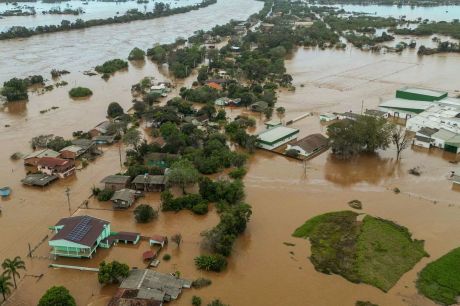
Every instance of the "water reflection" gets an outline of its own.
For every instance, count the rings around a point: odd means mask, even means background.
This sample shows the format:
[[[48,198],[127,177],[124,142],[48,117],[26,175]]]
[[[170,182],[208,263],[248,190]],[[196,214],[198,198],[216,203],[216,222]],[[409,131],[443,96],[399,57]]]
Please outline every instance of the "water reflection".
[[[403,172],[401,168],[401,164],[397,162],[392,158],[384,158],[376,154],[362,154],[350,160],[345,160],[339,159],[330,154],[327,159],[325,165],[325,179],[335,184],[345,187],[360,183],[366,183],[372,185],[377,185],[381,184],[388,179],[400,176]]]

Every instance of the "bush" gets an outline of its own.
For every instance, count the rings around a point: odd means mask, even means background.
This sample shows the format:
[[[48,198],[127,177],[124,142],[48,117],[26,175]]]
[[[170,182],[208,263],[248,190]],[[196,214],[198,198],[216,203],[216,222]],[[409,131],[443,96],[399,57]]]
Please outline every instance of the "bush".
[[[191,210],[192,210],[192,212],[199,215],[203,215],[207,213],[208,211],[208,203],[204,201],[201,202],[193,206]]]
[[[145,54],[146,53],[142,50],[136,47],[133,49],[132,49],[128,57],[128,60],[144,60]]]
[[[162,258],[163,260],[168,261],[171,259],[171,255],[169,254],[165,254]]]
[[[95,67],[95,70],[99,73],[107,74],[111,74],[119,70],[123,69],[128,68],[128,64],[126,61],[119,59],[114,59],[112,60],[106,61],[103,65],[99,65]]]
[[[6,97],[6,98],[8,102],[28,99],[27,86],[28,86],[27,81],[22,79],[17,78],[13,78],[8,81],[4,82],[3,87],[0,92],[1,95]]]
[[[208,286],[212,284],[212,281],[210,279],[204,278],[198,278],[192,282],[192,287],[196,289],[201,288]]]
[[[189,209],[198,214],[203,214],[207,212],[207,204],[199,194],[188,194],[188,195],[174,199],[170,196],[167,197],[165,196],[163,200],[162,211],[179,211],[183,209]]]
[[[153,209],[150,205],[146,204],[141,204],[134,209],[134,214],[135,218],[138,223],[145,223],[149,222],[158,217],[158,212]]]
[[[46,292],[41,298],[39,301],[38,306],[54,306],[58,305],[63,306],[76,306],[76,304],[75,300],[70,294],[69,290],[66,288],[62,286],[54,286],[49,289]]]
[[[195,306],[201,306],[202,304],[202,300],[201,298],[197,296],[193,296],[192,299],[192,305]]]
[[[112,197],[114,195],[114,191],[110,190],[103,190],[98,193],[97,198],[100,201],[109,201]]]
[[[198,269],[203,270],[209,271],[220,272],[224,270],[227,266],[227,261],[225,257],[219,254],[213,254],[211,255],[202,255],[195,258],[195,264]]]
[[[230,172],[229,171],[229,176],[234,179],[241,179],[246,175],[247,171],[245,168],[241,167],[235,169]]]
[[[69,92],[69,96],[73,97],[74,98],[83,97],[87,97],[92,95],[93,93],[89,88],[83,87],[74,87],[76,88],[72,88]]]

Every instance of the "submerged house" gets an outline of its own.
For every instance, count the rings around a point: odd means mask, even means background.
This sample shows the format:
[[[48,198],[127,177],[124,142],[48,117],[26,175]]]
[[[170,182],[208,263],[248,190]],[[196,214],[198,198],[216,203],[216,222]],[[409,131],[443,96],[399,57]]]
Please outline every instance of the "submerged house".
[[[122,190],[115,191],[115,192],[111,199],[114,208],[128,208],[133,205],[136,199],[135,194],[136,196],[136,192],[135,190],[127,189],[120,189]]]
[[[306,157],[310,157],[314,155],[324,151],[329,147],[329,143],[328,139],[324,136],[320,134],[313,134],[308,136],[297,141],[287,145],[286,151],[293,150],[297,151],[299,155]]]
[[[35,174],[29,174],[23,179],[20,181],[25,185],[32,186],[43,187],[47,186],[56,180],[58,180],[58,176],[54,175],[50,175],[39,173]]]
[[[87,151],[87,149],[80,147],[76,145],[70,145],[60,150],[60,157],[64,159],[71,159],[75,160]]]
[[[41,157],[52,157],[57,158],[60,154],[60,153],[50,149],[45,149],[41,150],[35,151],[29,154],[24,157],[24,165],[29,166],[37,166],[37,163]]]
[[[58,176],[60,178],[64,178],[69,176],[75,173],[75,165],[74,161],[59,158],[49,157],[43,157],[38,160],[37,165],[38,170],[43,173],[51,176],[54,175]]]
[[[93,254],[100,245],[106,247],[105,245],[101,245],[103,240],[110,236],[110,222],[89,216],[74,216],[76,217],[63,218],[54,226],[49,228],[55,232],[55,234],[49,241],[49,246],[52,248],[51,255],[58,256],[80,258],[91,258]]]
[[[292,140],[296,139],[299,133],[299,129],[290,128],[283,126],[277,126],[270,129],[266,130],[262,132],[257,135],[257,147],[265,149],[272,150],[283,145]]]
[[[105,177],[101,182],[106,187],[103,189],[117,191],[128,187],[129,181],[130,183],[131,178],[130,176],[120,175],[112,175]]]
[[[137,190],[144,191],[156,191],[160,192],[166,190],[167,178],[165,175],[155,175],[143,174],[145,175],[140,175],[136,176],[134,180],[132,182],[132,187]]]
[[[429,148],[434,144],[434,140],[431,136],[439,131],[440,130],[433,128],[423,127],[425,128],[423,128],[416,132],[415,138],[413,140],[413,144],[417,146],[420,146],[425,148]]]
[[[111,125],[110,121],[104,121],[100,123],[88,132],[89,134],[92,138],[98,136],[107,134],[109,126]]]

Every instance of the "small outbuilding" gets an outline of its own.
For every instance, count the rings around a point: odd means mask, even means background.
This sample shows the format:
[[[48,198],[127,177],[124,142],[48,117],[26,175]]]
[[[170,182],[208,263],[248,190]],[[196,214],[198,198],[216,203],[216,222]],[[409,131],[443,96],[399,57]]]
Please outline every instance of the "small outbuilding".
[[[115,192],[111,199],[114,208],[127,208],[131,207],[134,203],[136,199],[135,195],[137,191],[130,189],[120,189],[122,190],[115,191]]]
[[[76,145],[70,145],[72,146],[68,146],[60,150],[60,157],[64,159],[70,159],[74,160],[76,159],[86,152],[86,149],[83,148]]]
[[[165,247],[163,246],[168,243],[168,238],[165,236],[158,235],[154,235],[150,237],[149,243],[151,246],[157,244],[155,245],[160,245],[161,247]]]
[[[56,180],[58,180],[58,176],[54,175],[47,175],[42,173],[39,173],[35,174],[29,174],[23,179],[20,181],[25,185],[32,186],[43,187],[47,186]]]

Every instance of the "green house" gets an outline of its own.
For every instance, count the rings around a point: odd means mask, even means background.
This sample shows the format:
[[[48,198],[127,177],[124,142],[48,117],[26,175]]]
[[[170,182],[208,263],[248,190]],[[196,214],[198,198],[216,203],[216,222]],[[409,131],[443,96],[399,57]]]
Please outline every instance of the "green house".
[[[92,254],[96,252],[98,246],[107,248],[111,246],[104,243],[110,235],[110,222],[89,216],[76,216],[62,219],[54,226],[49,228],[55,232],[55,234],[49,241],[49,246],[52,248],[51,253],[53,256],[57,256],[79,258],[92,258]]]
[[[426,89],[406,87],[407,88],[403,88],[396,91],[396,98],[404,99],[408,100],[425,101],[433,102],[434,101],[438,101],[447,97],[448,93],[446,92]]]

